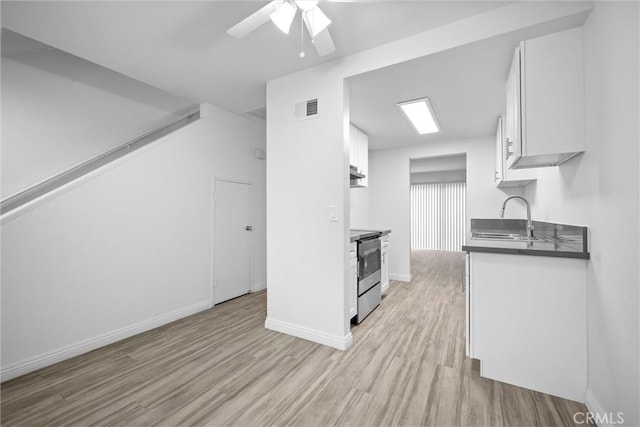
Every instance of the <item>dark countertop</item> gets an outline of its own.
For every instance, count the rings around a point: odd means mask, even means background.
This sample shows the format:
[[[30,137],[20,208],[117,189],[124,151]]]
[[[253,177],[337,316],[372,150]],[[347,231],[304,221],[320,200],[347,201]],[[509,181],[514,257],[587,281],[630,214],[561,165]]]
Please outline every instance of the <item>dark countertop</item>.
[[[553,242],[541,241],[535,241],[531,242],[523,241],[503,241],[476,239],[469,238],[466,245],[462,245],[462,251],[524,255],[572,258],[585,259],[589,259],[590,256],[588,252],[583,252],[582,248],[578,248],[565,244],[558,244]]]
[[[538,240],[529,241],[525,240],[503,240],[468,237],[465,245],[462,246],[462,251],[539,256],[589,259],[590,255],[587,249],[586,240],[587,228],[583,227],[534,221],[534,235]],[[491,220],[472,220],[472,234],[476,231],[485,231],[490,228],[482,228]]]
[[[350,241],[353,242],[360,239],[372,237],[381,236],[389,234],[392,230],[367,230],[351,229],[350,232]]]

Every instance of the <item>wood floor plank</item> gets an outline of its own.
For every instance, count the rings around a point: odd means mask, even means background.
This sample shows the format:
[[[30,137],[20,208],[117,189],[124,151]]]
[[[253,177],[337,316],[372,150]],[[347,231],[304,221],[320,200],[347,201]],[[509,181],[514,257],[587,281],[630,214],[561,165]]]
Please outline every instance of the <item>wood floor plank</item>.
[[[2,411],[2,425],[21,426],[36,426],[47,425],[49,422],[49,415],[58,411],[65,411],[69,404],[60,396],[56,394],[51,394],[47,392],[43,392],[42,394],[30,395],[29,398],[22,402],[19,410],[12,410],[15,408],[8,408]],[[44,418],[42,414],[47,414]]]
[[[210,388],[174,412],[168,413],[161,420],[156,423],[152,423],[152,425],[169,426],[202,426],[206,425],[206,420],[221,411],[222,405],[228,401],[228,396],[221,392],[215,388]],[[138,420],[134,420],[133,425],[137,425]],[[145,422],[142,425],[150,425]]]
[[[20,377],[20,381],[9,381],[2,384],[0,388],[2,395],[1,394],[2,399],[1,404],[5,405],[16,399],[23,399],[29,395],[47,387],[48,383],[39,375],[39,372],[34,372]]]
[[[464,293],[461,286],[464,264],[462,252],[416,251],[412,254],[412,282],[393,281],[380,306],[362,324],[352,326],[354,346],[344,352],[264,329],[267,292],[254,293],[222,304],[211,309],[10,381],[0,385],[2,407],[1,422],[3,426],[93,425],[126,426],[202,426],[206,425],[279,426],[287,425],[392,426],[572,426],[573,414],[587,409],[581,404],[479,377],[479,363],[465,357]]]

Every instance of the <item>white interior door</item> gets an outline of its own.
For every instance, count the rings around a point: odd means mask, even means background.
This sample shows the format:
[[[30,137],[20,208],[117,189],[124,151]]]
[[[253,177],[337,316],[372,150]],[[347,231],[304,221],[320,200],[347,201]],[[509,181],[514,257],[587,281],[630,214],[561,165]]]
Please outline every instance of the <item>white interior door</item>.
[[[251,282],[251,232],[252,227],[250,211],[250,184],[218,180],[216,182],[214,244],[215,272],[213,295],[214,305],[250,292]]]

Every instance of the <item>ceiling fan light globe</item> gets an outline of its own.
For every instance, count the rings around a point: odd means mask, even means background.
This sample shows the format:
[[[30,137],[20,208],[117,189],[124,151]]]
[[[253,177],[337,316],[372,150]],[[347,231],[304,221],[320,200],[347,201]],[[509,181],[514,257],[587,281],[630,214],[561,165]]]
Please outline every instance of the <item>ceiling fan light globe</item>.
[[[303,18],[306,26],[312,38],[316,37],[316,36],[327,27],[332,22],[317,6],[307,11],[303,11]]]
[[[295,16],[297,8],[288,2],[285,2],[274,12],[270,15],[270,19],[283,33],[288,34],[293,20]]]

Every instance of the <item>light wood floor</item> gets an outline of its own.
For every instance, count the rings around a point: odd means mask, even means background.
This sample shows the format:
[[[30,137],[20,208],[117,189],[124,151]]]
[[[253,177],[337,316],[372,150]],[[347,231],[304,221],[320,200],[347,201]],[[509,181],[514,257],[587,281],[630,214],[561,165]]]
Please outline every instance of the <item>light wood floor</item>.
[[[382,303],[361,325],[353,327],[354,345],[349,351],[343,352],[264,329],[266,310],[266,292],[254,294],[231,301],[204,312],[2,384],[2,425],[122,425],[202,426],[255,425],[434,426],[552,426],[573,425],[572,414],[586,411],[584,405],[481,378],[476,365],[464,357],[464,300],[461,288],[463,261],[461,252],[415,251],[412,261],[412,283],[393,282]]]

